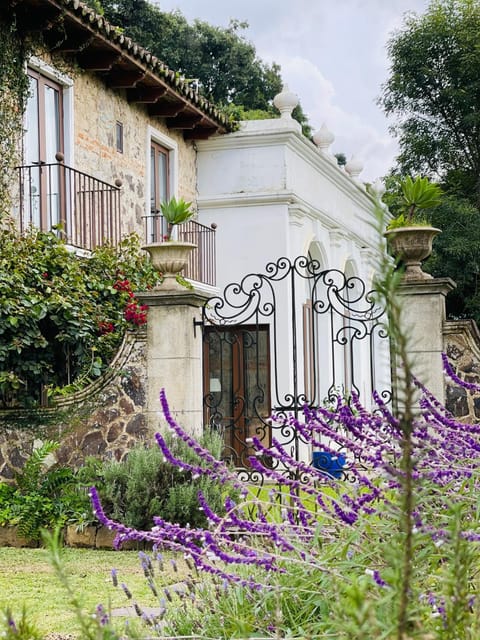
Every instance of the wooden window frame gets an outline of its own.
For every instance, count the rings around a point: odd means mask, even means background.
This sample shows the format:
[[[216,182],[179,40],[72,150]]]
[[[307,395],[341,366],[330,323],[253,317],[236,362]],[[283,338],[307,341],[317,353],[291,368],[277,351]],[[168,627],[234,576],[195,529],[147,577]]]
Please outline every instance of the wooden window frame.
[[[162,227],[160,215],[161,211],[160,206],[162,202],[167,201],[171,196],[171,150],[152,139],[150,142],[150,161],[153,153],[153,169],[150,176],[151,183],[150,192],[150,217],[151,223],[147,233],[150,242],[156,242],[161,241],[166,232]],[[160,156],[165,157],[166,174],[164,184],[160,186],[159,181],[158,161]],[[163,186],[165,193],[165,198],[161,200],[160,195],[162,188]]]
[[[59,128],[60,136],[58,152],[64,154],[65,148],[64,116],[63,85],[47,77],[40,72],[30,68],[27,68],[27,75],[37,80],[38,94],[38,112],[39,150],[39,156],[40,162],[46,162],[46,150],[45,146],[46,136],[45,97],[45,87],[47,86],[57,91],[59,96]]]
[[[38,149],[38,161],[33,162],[39,166],[40,200],[40,229],[50,231],[48,216],[49,212],[48,203],[48,187],[47,182],[50,178],[50,172],[42,170],[42,166],[48,163],[46,144],[47,134],[45,89],[48,87],[56,91],[58,95],[58,126],[59,138],[56,153],[64,156],[65,148],[64,104],[63,85],[45,75],[40,71],[27,67],[27,75],[37,81],[37,101]],[[64,171],[59,169],[58,177],[59,215],[59,221],[65,225],[65,213],[63,204],[65,197],[65,182]],[[56,158],[49,161],[56,162]]]

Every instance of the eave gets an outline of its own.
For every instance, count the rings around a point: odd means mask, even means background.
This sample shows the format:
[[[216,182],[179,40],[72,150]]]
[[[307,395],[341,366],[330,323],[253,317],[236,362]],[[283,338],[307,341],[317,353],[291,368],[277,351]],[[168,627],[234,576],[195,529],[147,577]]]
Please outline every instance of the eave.
[[[9,20],[14,15],[19,34],[40,34],[48,49],[54,53],[73,56],[80,67],[93,72],[102,78],[109,88],[126,91],[128,102],[147,105],[151,117],[164,118],[169,129],[182,131],[185,139],[206,139],[214,134],[225,133],[232,129],[231,123],[217,108],[206,100],[176,73],[145,49],[134,42],[79,0],[7,0],[0,12]]]

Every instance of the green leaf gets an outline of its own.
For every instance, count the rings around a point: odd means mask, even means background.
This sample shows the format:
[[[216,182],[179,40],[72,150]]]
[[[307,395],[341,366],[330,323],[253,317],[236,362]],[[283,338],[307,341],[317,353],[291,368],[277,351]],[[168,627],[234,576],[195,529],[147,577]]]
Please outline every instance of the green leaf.
[[[177,225],[185,222],[192,218],[195,212],[191,208],[191,202],[186,202],[182,199],[177,200],[174,196],[166,202],[165,202],[160,205],[162,214],[167,222],[172,225]]]

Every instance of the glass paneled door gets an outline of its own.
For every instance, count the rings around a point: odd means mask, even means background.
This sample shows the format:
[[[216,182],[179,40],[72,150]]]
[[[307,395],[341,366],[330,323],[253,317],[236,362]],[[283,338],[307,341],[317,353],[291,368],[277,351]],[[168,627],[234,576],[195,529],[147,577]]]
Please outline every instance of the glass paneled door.
[[[150,224],[147,230],[147,239],[149,243],[162,242],[163,236],[167,234],[167,229],[162,226],[161,210],[160,205],[169,199],[170,195],[169,156],[169,151],[157,143],[152,141],[151,143],[150,162],[150,185],[151,207],[151,213],[148,219]]]
[[[26,129],[24,141],[24,162],[26,168],[23,186],[24,214],[23,226],[33,225],[44,230],[50,230],[53,226],[65,221],[62,212],[62,200],[64,191],[62,166],[57,164],[56,153],[64,153],[62,86],[38,73],[28,69],[30,92],[27,104],[25,122]]]
[[[269,329],[268,325],[239,325],[231,327],[204,327],[204,422],[212,427],[222,432],[224,437],[224,448],[223,457],[231,462],[237,467],[250,467],[249,458],[254,452],[249,439],[255,436],[267,447],[270,443],[270,428],[268,421],[271,412],[270,391],[270,374]]]

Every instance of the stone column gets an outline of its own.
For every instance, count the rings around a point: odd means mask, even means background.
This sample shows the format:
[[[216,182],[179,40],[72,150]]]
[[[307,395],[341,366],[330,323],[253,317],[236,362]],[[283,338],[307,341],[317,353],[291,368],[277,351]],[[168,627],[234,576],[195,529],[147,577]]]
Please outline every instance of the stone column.
[[[160,289],[135,294],[141,303],[148,305],[147,341],[147,424],[152,431],[157,431],[164,422],[159,401],[159,392],[164,387],[171,412],[180,425],[191,433],[201,434],[203,423],[203,381],[202,377],[203,353],[202,328],[195,323],[201,321],[202,307],[210,295],[204,292],[186,289],[182,291]]]
[[[446,317],[445,302],[446,295],[456,287],[455,283],[449,278],[431,278],[404,282],[399,287],[398,292],[402,299],[402,330],[406,331],[409,341],[409,351],[415,376],[435,395],[440,402],[445,403],[445,383],[441,355],[444,347],[443,328]]]

